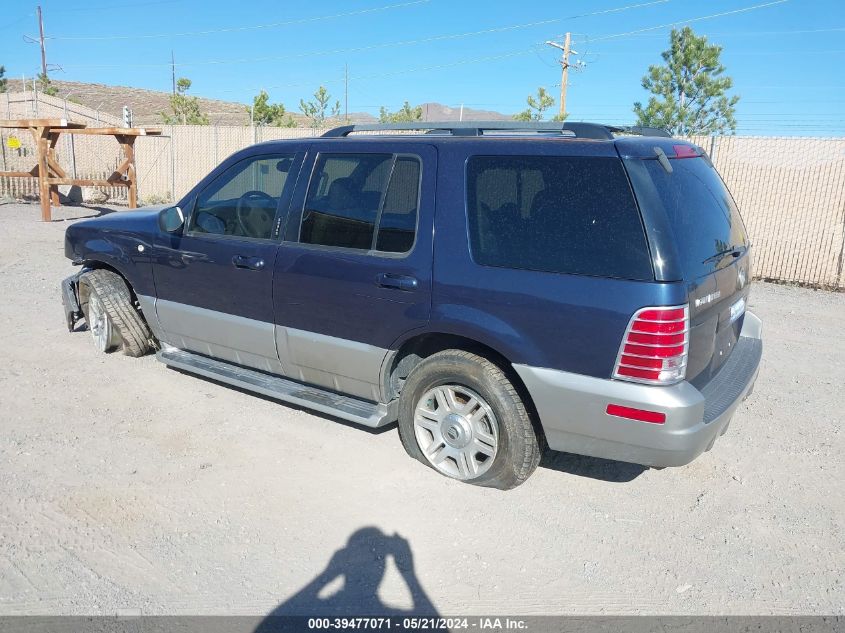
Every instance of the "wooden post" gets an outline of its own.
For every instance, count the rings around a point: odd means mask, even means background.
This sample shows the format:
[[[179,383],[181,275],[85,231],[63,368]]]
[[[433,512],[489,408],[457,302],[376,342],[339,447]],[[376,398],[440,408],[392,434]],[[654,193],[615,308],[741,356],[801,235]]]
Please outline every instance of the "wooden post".
[[[571,50],[571,32],[566,32],[563,45],[554,41],[547,41],[546,44],[561,50],[562,55],[560,62],[562,70],[561,75],[559,114],[562,120],[566,114],[566,97],[568,81],[568,70],[570,66],[569,57],[571,53],[578,54]]]
[[[58,140],[58,134],[50,134],[47,163],[48,171],[52,177],[55,170],[53,166],[58,164],[55,148]],[[58,188],[58,184],[49,186],[51,203],[54,206],[61,206]],[[56,175],[64,176],[64,174],[58,174]]]
[[[128,205],[131,210],[137,208],[137,184],[134,149],[134,143],[137,137],[135,136],[115,135],[121,145],[124,154],[126,167],[126,179],[128,187]]]
[[[42,217],[42,221],[47,222],[51,222],[50,187],[48,183],[49,173],[48,162],[49,140],[49,127],[40,126],[35,128],[30,128],[36,141],[37,150],[39,189],[39,193]]]
[[[570,66],[569,61],[571,46],[571,32],[566,32],[565,37],[562,59],[561,61],[562,69],[559,111],[560,117],[565,117],[566,113],[566,99],[568,83],[568,70]]]

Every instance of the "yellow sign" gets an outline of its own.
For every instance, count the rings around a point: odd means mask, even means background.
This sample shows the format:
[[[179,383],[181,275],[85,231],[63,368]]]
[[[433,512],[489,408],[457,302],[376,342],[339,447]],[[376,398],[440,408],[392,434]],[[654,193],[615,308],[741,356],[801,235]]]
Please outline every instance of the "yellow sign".
[[[7,140],[7,146],[11,149],[20,149],[21,145],[20,139],[14,136],[10,136]]]

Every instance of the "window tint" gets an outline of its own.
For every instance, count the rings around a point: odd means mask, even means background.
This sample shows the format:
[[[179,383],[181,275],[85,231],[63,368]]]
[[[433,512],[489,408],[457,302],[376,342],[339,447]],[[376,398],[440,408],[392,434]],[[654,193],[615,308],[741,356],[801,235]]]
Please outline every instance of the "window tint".
[[[747,247],[747,238],[744,225],[734,201],[712,164],[704,158],[686,158],[671,160],[673,170],[669,174],[655,159],[643,161],[664,207],[673,230],[682,267],[686,278],[691,280],[728,265],[735,260],[729,255],[732,250]]]
[[[409,251],[414,244],[419,199],[420,163],[415,157],[397,157],[386,193],[378,227],[376,249],[380,251],[401,253]]]
[[[416,227],[419,195],[420,163],[418,158],[388,154],[321,154],[316,163],[306,202],[299,239],[303,243],[397,253],[407,252],[413,245]]]
[[[477,263],[490,266],[646,280],[653,279],[650,258],[640,217],[621,161],[617,159],[590,157],[539,157],[500,156],[471,158],[468,167],[468,217],[473,258]]]
[[[255,157],[236,163],[221,174],[207,187],[199,195],[190,219],[189,232],[236,236],[270,240],[277,208],[294,158],[293,154]]]

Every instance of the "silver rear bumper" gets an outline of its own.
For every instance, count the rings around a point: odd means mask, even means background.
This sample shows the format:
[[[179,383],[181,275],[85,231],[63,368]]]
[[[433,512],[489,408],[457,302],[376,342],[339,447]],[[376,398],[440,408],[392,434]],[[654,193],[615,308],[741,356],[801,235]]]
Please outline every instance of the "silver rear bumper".
[[[700,391],[687,382],[664,387],[601,379],[549,369],[514,365],[532,397],[550,448],[561,451],[659,467],[685,465],[710,448],[717,438],[724,433],[735,411],[752,390],[758,374],[762,348],[761,319],[746,311],[742,332],[734,350],[717,375]],[[666,413],[665,424],[653,424],[611,416],[606,411],[608,404]]]

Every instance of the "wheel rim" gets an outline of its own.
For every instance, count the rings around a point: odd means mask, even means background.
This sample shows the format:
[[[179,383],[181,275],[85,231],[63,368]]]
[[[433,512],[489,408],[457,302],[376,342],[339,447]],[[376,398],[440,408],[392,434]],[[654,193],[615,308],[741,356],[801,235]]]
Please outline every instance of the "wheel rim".
[[[467,480],[479,477],[489,470],[496,457],[498,445],[498,424],[491,407],[480,395],[464,386],[448,384],[435,387],[424,394],[415,407],[414,430],[418,444],[427,461],[440,472],[456,479]]]
[[[111,344],[112,334],[112,328],[111,323],[99,298],[92,293],[89,299],[88,311],[89,319],[89,326],[96,348],[102,352],[106,352],[109,348]]]

